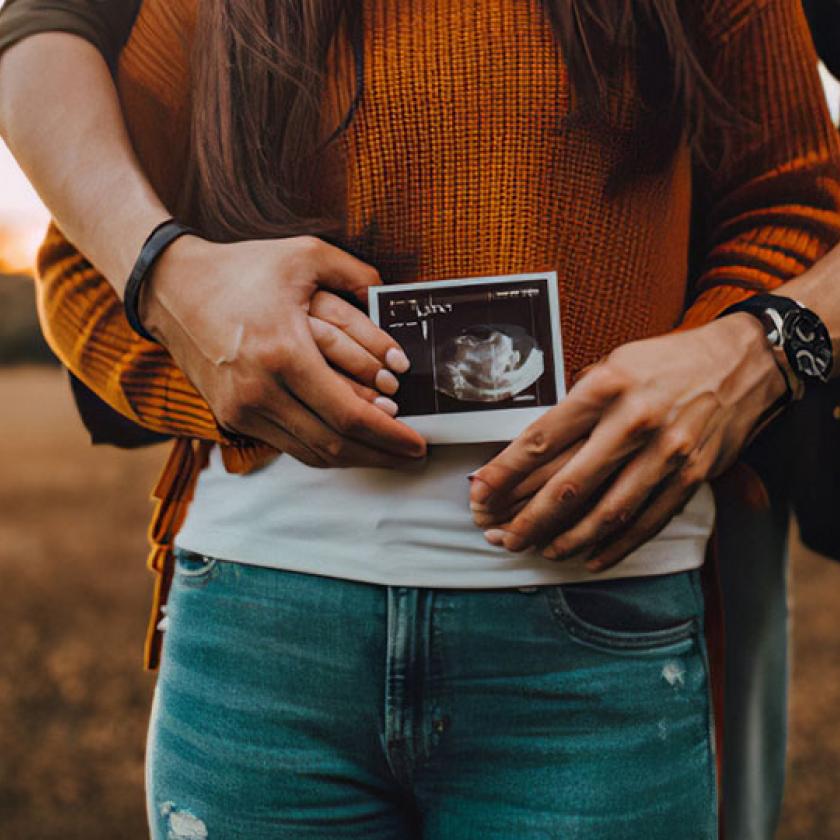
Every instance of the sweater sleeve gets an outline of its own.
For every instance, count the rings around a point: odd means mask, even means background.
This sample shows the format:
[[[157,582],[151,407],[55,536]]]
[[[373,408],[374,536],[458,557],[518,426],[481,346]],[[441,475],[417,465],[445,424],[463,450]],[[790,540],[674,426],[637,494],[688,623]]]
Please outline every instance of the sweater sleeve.
[[[773,289],[805,271],[840,239],[840,147],[837,132],[831,123],[817,69],[817,61],[800,0],[718,0],[709,16],[724,25],[709,36],[713,47],[709,75],[746,125],[733,129],[730,146],[721,166],[696,166],[694,185],[699,198],[702,260],[690,303],[681,327],[695,327],[714,319],[727,307],[754,294]]]
[[[133,422],[158,433],[225,443],[233,442],[218,425],[207,403],[174,362],[164,348],[137,335],[128,324],[121,302],[107,280],[67,241],[53,224],[39,252],[37,278],[39,314],[45,338],[62,363],[104,401]]]
[[[121,49],[128,39],[141,5],[141,0],[30,0],[7,0],[0,11],[0,53],[17,42],[31,35],[52,31],[60,31],[77,35],[91,42],[103,55],[113,72]]]

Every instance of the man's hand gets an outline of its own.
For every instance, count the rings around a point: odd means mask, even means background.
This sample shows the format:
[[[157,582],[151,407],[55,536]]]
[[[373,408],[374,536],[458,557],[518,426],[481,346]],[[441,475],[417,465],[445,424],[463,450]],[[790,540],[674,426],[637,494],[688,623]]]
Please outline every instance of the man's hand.
[[[516,552],[532,546],[543,548],[546,558],[559,560],[585,554],[590,572],[608,569],[661,530],[684,506],[702,482],[719,474],[734,461],[762,414],[785,392],[785,382],[772,357],[760,325],[748,314],[735,314],[696,329],[623,345],[586,373],[571,390],[564,401],[544,415],[472,477],[471,502],[475,521],[490,542]]]
[[[408,360],[397,344],[354,306],[327,290],[343,291],[366,301],[367,289],[381,282],[375,269],[345,252],[312,236],[219,245],[186,235],[164,252],[144,290],[140,308],[144,324],[167,348],[178,365],[204,395],[222,428],[256,438],[312,466],[359,466],[404,467],[426,454],[423,437],[393,418],[397,406],[380,392],[393,395],[399,384],[388,368],[398,373],[407,370]]]

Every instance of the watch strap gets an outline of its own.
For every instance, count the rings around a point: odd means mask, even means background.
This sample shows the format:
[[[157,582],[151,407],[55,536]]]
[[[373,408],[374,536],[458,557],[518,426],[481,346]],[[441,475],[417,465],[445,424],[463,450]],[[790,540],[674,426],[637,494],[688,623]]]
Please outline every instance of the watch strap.
[[[810,371],[803,365],[800,355],[811,359],[814,372],[819,370],[816,359],[821,358],[824,366],[825,360],[825,346],[827,342],[830,353],[831,342],[827,329],[817,315],[798,301],[781,295],[759,294],[728,307],[717,317],[721,317],[738,312],[746,312],[762,322],[768,342],[772,349],[776,363],[785,376],[793,398],[798,400],[803,394],[806,385],[826,380],[828,373],[821,375]],[[811,341],[813,346],[804,345],[795,325],[806,322],[813,331]]]

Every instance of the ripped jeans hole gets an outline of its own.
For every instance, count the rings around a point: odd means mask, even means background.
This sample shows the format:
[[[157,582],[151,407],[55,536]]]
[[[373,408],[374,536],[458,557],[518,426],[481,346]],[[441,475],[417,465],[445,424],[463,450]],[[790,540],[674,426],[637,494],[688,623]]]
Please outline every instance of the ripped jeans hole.
[[[184,809],[178,809],[173,802],[164,802],[159,809],[161,816],[166,817],[168,827],[167,840],[207,840],[208,832],[205,823],[188,810]]]

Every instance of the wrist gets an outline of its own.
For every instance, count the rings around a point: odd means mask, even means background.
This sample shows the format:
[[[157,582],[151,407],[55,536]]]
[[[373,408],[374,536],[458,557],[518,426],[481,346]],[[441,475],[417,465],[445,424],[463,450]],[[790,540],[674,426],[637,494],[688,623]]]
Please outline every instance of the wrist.
[[[181,300],[191,284],[188,279],[195,271],[196,263],[204,258],[212,244],[196,235],[189,234],[180,237],[170,244],[156,260],[144,282],[138,305],[138,312],[145,328],[162,344],[166,345],[168,328],[179,321],[179,311]]]
[[[777,355],[768,341],[762,324],[749,313],[737,312],[721,318],[707,325],[715,331],[710,337],[718,353],[721,348],[735,359],[732,400],[736,404],[751,408],[750,413],[758,417],[784,398],[796,381],[792,371],[785,369],[787,362],[783,354]]]

